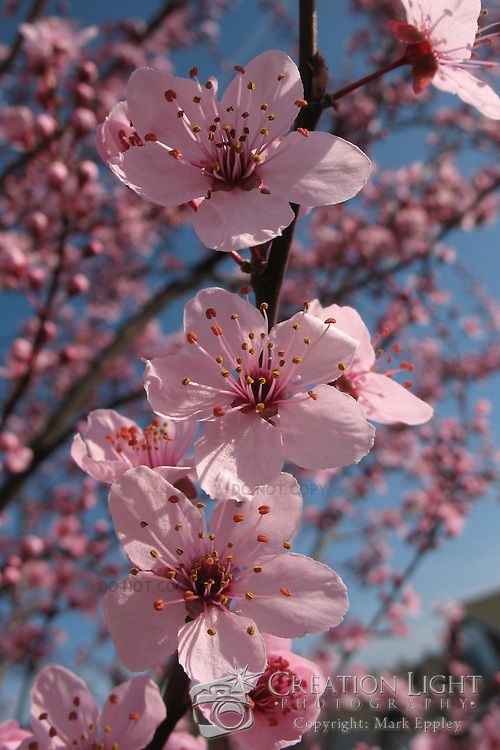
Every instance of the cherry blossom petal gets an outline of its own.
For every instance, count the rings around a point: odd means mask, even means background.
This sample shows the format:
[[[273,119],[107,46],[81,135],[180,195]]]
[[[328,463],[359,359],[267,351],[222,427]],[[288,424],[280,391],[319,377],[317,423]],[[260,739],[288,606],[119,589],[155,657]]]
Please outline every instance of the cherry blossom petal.
[[[224,608],[213,606],[206,608],[204,613],[191,622],[187,623],[179,632],[179,662],[193,681],[204,682],[219,679],[226,676],[233,671],[236,657],[240,667],[247,667],[252,672],[261,672],[265,669],[266,653],[264,643],[252,620],[233,613]]]
[[[125,453],[118,457],[107,436],[114,435],[122,428],[128,428],[137,426],[134,421],[123,417],[115,411],[110,409],[98,409],[93,411],[88,415],[86,424],[81,434],[75,435],[71,449],[71,456],[81,469],[100,481],[110,483],[133,465]]]
[[[416,396],[397,382],[384,375],[371,372],[365,374],[359,381],[357,385],[359,392],[358,401],[366,417],[382,424],[404,423],[410,425],[420,425],[430,420],[433,415],[433,408],[428,404]]]
[[[134,130],[130,125],[130,120],[127,102],[122,100],[114,106],[105,120],[97,129],[96,146],[100,157],[106,162],[115,157],[125,150],[127,150],[127,138],[133,134]]]
[[[200,735],[195,737],[183,731],[174,731],[169,737],[166,744],[163,748],[163,750],[208,750],[207,740]]]
[[[290,474],[282,473],[273,483],[258,488],[250,501],[243,503],[230,500],[217,504],[212,519],[212,531],[216,534],[216,546],[224,548],[229,543],[238,550],[238,555],[250,559],[256,556],[273,555],[283,551],[285,543],[289,543],[298,528],[302,511],[302,499],[297,481]],[[268,541],[264,543],[259,543],[257,536],[265,536]]]
[[[156,684],[150,679],[145,676],[140,676],[116,686],[107,700],[100,717],[99,723],[102,728],[108,727],[112,730],[107,733],[107,740],[110,748],[116,742],[120,750],[140,750],[146,746],[152,738],[156,728],[166,715],[166,709]]]
[[[110,168],[122,181],[140,195],[162,206],[176,206],[204,196],[210,186],[210,182],[200,169],[193,166],[182,157],[174,158],[166,147],[157,142],[149,142],[141,146],[135,146],[128,149],[116,160],[109,163]]]
[[[437,73],[433,79],[433,84],[438,88],[443,91],[458,95],[464,102],[473,106],[480,111],[483,115],[493,119],[500,119],[500,97],[490,86],[467,71],[461,68],[448,65],[440,65]]]
[[[155,358],[147,364],[145,375],[145,389],[151,407],[157,414],[181,420],[201,420],[213,418],[213,408],[217,406],[230,407],[234,397],[234,393],[227,391],[220,367],[216,362],[195,351],[192,355],[180,353],[162,358]],[[197,385],[182,382],[187,378],[192,379]]]
[[[104,598],[103,605],[107,625],[122,665],[133,671],[141,671],[157,664],[164,663],[167,657],[176,650],[178,641],[178,631],[184,625],[186,613],[184,601],[178,601],[179,595],[169,580],[148,572],[142,572],[118,582],[115,590],[107,593]],[[165,607],[160,611],[154,606],[161,600]]]
[[[168,73],[148,68],[139,68],[130,76],[127,92],[127,100],[131,120],[134,127],[142,138],[148,133],[153,133],[159,141],[173,149],[178,149],[187,160],[199,161],[203,156],[203,152],[195,136],[187,125],[202,125],[205,118],[213,119],[213,93],[204,88],[195,80],[175,76]],[[186,114],[184,118],[178,117],[179,108]],[[201,101],[198,105],[193,99],[201,95]],[[177,187],[174,182],[175,187],[172,192],[176,192]]]
[[[262,194],[258,189],[244,190],[236,186],[229,190],[221,190],[214,192],[209,200],[204,200],[199,206],[193,221],[194,229],[205,246],[221,251],[229,252],[263,243],[281,234],[283,229],[289,225],[294,218],[294,214],[288,203],[288,198],[281,196],[281,190],[277,189],[275,195]]]
[[[297,132],[292,132],[284,138],[271,157],[260,166],[260,174],[273,195],[281,195],[291,202],[308,206],[330,205],[342,202],[356,195],[366,182],[370,173],[370,160],[358,147],[342,139],[323,132],[310,132],[307,138]]]
[[[301,362],[294,367],[294,375],[290,382],[294,385],[300,385],[302,390],[306,389],[307,385],[332,381],[338,378],[344,371],[338,367],[341,362],[344,368],[350,364],[359,343],[334,325],[329,325],[317,318],[307,313],[297,313],[289,319],[275,326],[268,337],[276,349],[285,349],[285,359],[289,361],[296,356],[301,357]],[[310,344],[305,344],[305,339],[310,340]],[[298,330],[293,329],[298,325]]]
[[[242,614],[254,620],[260,631],[289,638],[300,637],[308,633],[320,632],[339,624],[342,620],[349,606],[345,585],[338,575],[325,565],[303,555],[287,553],[262,562],[262,570],[250,578],[236,583],[232,590],[242,592],[237,605]],[[252,593],[251,598],[246,595]]]
[[[283,449],[280,432],[277,428],[256,414],[248,413],[234,412],[205,425],[203,433],[195,445],[195,462],[200,483],[203,490],[213,498],[244,498],[259,485],[271,484],[280,473],[283,465]]]
[[[282,434],[285,456],[302,468],[311,469],[338,468],[355,463],[368,453],[374,443],[374,427],[367,422],[360,407],[352,397],[340,392],[332,386],[320,385],[314,389],[315,399],[300,400],[300,398],[288,400],[280,408],[280,427]]]
[[[73,740],[80,740],[81,734],[89,734],[89,724],[96,725],[99,712],[93,696],[89,693],[86,683],[69,670],[59,665],[50,665],[43,668],[38,674],[34,681],[31,693],[32,699],[30,716],[32,727],[37,737],[45,736],[47,743],[49,739],[49,731],[52,726],[57,734],[53,739],[56,747],[70,747]],[[46,720],[38,717],[48,714]]]
[[[129,558],[138,567],[146,570],[151,569],[153,562],[151,550],[164,550],[168,555],[168,550],[177,548],[179,544],[193,546],[197,537],[193,530],[201,526],[200,511],[191,504],[184,495],[155,471],[145,466],[130,469],[113,483],[109,496],[109,508],[117,535]],[[168,500],[175,497],[175,502]],[[179,523],[181,528],[177,529]]]
[[[199,344],[214,357],[222,354],[226,360],[225,348],[235,353],[241,354],[241,345],[247,338],[249,332],[254,332],[257,338],[263,333],[267,333],[267,327],[266,322],[261,312],[245,298],[217,287],[205,289],[197,293],[195,297],[186,303],[184,313],[184,329],[186,333],[193,332],[197,335]],[[222,329],[222,337],[214,335],[210,327],[215,324]],[[237,319],[232,318],[236,313]]]
[[[408,21],[418,27],[426,29],[433,42],[433,46],[439,51],[446,52],[447,56],[455,56],[460,59],[464,59],[466,51],[472,47],[477,29],[477,20],[481,10],[481,0],[447,0],[446,3],[433,0],[401,0],[406,10]]]
[[[330,318],[335,320],[338,328],[360,343],[348,369],[354,372],[365,372],[371,370],[375,362],[375,352],[371,342],[371,337],[369,331],[358,312],[352,307],[333,304],[323,308],[318,300],[313,300],[309,305],[309,313],[319,318],[323,321]]]
[[[270,140],[288,131],[298,113],[296,101],[304,98],[303,88],[297,66],[285,53],[277,50],[269,50],[257,56],[245,66],[244,73],[238,73],[229,85],[223,96],[220,107],[222,113],[230,106],[234,107],[233,123],[238,124],[237,120],[246,110],[249,114],[245,122],[250,131],[250,138],[266,126],[270,131]],[[273,119],[269,120],[269,115],[274,115]],[[263,110],[261,105],[267,105]]]

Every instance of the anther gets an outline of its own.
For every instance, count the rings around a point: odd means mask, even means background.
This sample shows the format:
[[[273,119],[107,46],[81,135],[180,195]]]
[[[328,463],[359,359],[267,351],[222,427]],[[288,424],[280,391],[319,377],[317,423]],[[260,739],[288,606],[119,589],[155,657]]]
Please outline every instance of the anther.
[[[176,548],[176,553],[180,556],[184,554],[184,550],[181,548]]]
[[[233,520],[236,524],[245,520],[245,516],[242,514],[237,514],[233,516]]]
[[[129,713],[129,720],[133,721],[137,721],[140,717],[140,713],[136,712],[133,712]]]
[[[180,523],[176,523],[174,528],[175,528],[176,531],[178,531],[182,528],[182,524]]]
[[[141,521],[140,523],[140,527],[143,528],[147,527],[148,525],[148,523],[144,521]]]
[[[213,308],[207,308],[205,312],[207,319],[211,319],[216,317],[216,310]]]
[[[192,129],[192,132],[196,134],[200,132],[201,132],[201,127],[199,125],[195,125]]]
[[[169,150],[169,155],[174,158],[174,159],[179,160],[181,156],[181,152],[177,149],[175,148],[170,151]]]
[[[235,71],[241,73],[239,74],[243,74],[245,73],[245,69],[241,66],[239,65],[235,65],[234,68]]]
[[[302,357],[298,356],[294,356],[292,359],[293,364],[298,364],[302,361]]]
[[[207,630],[207,634],[211,636],[215,636],[217,633],[216,629],[214,628],[208,628]]]
[[[235,320],[239,317],[237,313],[232,313],[230,317],[232,319],[230,320]]]
[[[154,142],[158,140],[157,136],[153,133],[147,133],[146,135],[145,133],[144,139],[145,141],[149,141]]]
[[[71,711],[68,715],[68,720],[71,721],[75,721],[78,717],[78,715],[76,711]]]
[[[300,323],[296,322],[298,323],[294,323],[292,327],[296,331],[300,330]]]
[[[313,393],[315,392],[311,390],[307,392],[309,396],[312,400],[316,401],[317,399],[318,398],[316,393]]]
[[[159,553],[154,549],[153,549],[151,550],[150,551],[150,556],[155,559],[159,557]]]
[[[257,541],[263,543],[268,543],[269,541],[269,537],[266,535],[265,535],[262,534],[257,536]]]
[[[306,345],[310,345],[311,344],[311,340],[310,337],[304,337],[304,342]]]
[[[260,134],[265,136],[269,135],[269,129],[266,127],[262,128],[261,127]]]
[[[247,85],[247,89],[253,91],[255,90],[255,83],[253,82],[249,82]]]
[[[283,545],[284,548],[288,550],[290,550],[292,546],[290,542],[284,542]]]
[[[265,409],[265,404],[261,402],[260,402],[256,404],[255,408],[257,412],[263,412]]]
[[[274,121],[276,119],[276,115],[273,113],[272,113],[268,115],[267,118],[270,121]]]
[[[282,81],[285,77],[285,74],[283,73],[279,73],[277,77],[278,81]]]
[[[250,600],[254,599],[254,594],[251,592],[246,592],[245,594],[245,598],[248,600]]]
[[[214,324],[210,327],[212,332],[212,333],[217,336],[221,336],[223,332],[223,330],[219,325],[215,324]]]
[[[132,575],[137,576],[140,571],[139,569],[134,567],[135,568],[131,568],[130,573]]]
[[[227,369],[225,369],[221,371],[221,375],[226,378],[229,377],[230,373]]]
[[[252,636],[255,634],[255,630],[254,626],[248,626],[246,631],[248,635]]]
[[[307,137],[309,136],[309,130],[305,129],[307,128],[300,127],[298,129],[297,127],[297,132],[301,134],[302,136]]]
[[[177,504],[179,501],[179,496],[173,495],[168,498],[168,502],[172,503],[173,504]]]
[[[40,719],[38,720],[46,720],[48,717],[48,713],[46,712],[44,712],[40,714],[38,718]]]
[[[346,366],[345,363],[341,362],[339,362],[338,365],[338,369],[342,371],[344,371],[346,370]]]
[[[207,81],[205,84],[205,88],[209,90],[213,88],[213,84],[212,81],[208,80]]]
[[[108,699],[110,703],[114,705],[115,704],[118,702],[118,696],[115,694],[111,694]]]
[[[270,510],[270,506],[266,505],[261,505],[263,506],[259,506],[258,511],[260,515],[265,515],[269,513],[271,509]]]
[[[253,572],[256,573],[260,573],[262,570],[262,566],[258,565],[257,565],[253,567]]]
[[[213,413],[215,417],[223,417],[225,413],[223,407],[219,406],[215,406],[213,409]]]
[[[298,99],[295,101],[295,105],[300,108],[303,107],[307,106],[308,102],[304,99]]]
[[[197,508],[201,510],[205,510],[206,508],[206,504],[202,502],[198,502],[196,505]]]
[[[335,324],[337,322],[336,319],[329,317],[331,318],[327,318],[324,322],[326,323],[324,324]]]
[[[280,589],[280,593],[284,594],[283,595],[288,597],[292,596],[292,591],[289,589],[285,587],[281,587]]]
[[[195,66],[191,68],[189,72],[189,76],[192,78],[196,77],[198,74],[198,67]]]
[[[273,369],[271,375],[272,373],[273,378],[277,378],[280,376],[281,372],[278,368],[274,368],[276,369]]]
[[[191,381],[189,377],[187,376],[183,378],[181,382],[182,382],[182,384],[186,386],[190,384]]]
[[[169,102],[173,101],[177,98],[177,94],[175,90],[171,89],[169,89],[164,92],[165,99]]]

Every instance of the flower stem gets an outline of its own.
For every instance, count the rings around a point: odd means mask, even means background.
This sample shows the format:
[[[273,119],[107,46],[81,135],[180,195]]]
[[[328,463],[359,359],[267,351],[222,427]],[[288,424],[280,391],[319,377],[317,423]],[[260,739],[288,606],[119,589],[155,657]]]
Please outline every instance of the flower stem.
[[[403,56],[372,73],[348,85],[325,97],[327,105],[333,105],[334,102],[351,92],[365,85],[370,82],[379,78],[391,71],[408,63],[406,55]]]

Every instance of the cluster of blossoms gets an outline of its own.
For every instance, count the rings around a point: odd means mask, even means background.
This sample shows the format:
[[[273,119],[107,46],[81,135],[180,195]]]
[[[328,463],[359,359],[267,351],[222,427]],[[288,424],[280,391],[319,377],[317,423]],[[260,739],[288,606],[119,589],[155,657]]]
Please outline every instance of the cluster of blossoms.
[[[369,543],[351,568],[360,580],[380,587],[392,633],[405,633],[404,615],[418,610],[418,597],[390,570],[379,528],[396,529],[420,551],[432,546],[438,529],[456,535],[471,501],[486,489],[486,480],[465,450],[462,432],[452,420],[422,432],[429,444],[420,453],[405,426],[420,426],[432,419],[436,385],[414,396],[409,379],[400,384],[395,376],[415,369],[408,361],[383,367],[378,345],[354,307],[311,300],[289,318],[270,326],[267,301],[252,305],[247,287],[238,295],[213,286],[198,292],[184,307],[184,331],[171,347],[159,346],[156,331],[149,331],[134,353],[147,359],[144,384],[153,416],[145,428],[111,408],[95,409],[72,442],[71,457],[91,478],[110,486],[108,504],[116,534],[133,568],[104,597],[105,622],[124,668],[164,670],[167,658],[173,657],[196,688],[231,674],[236,660],[256,677],[248,692],[254,724],[233,734],[231,745],[247,750],[294,745],[319,714],[319,703],[301,700],[313,684],[320,695],[325,681],[320,666],[291,652],[291,638],[322,632],[349,653],[365,643],[371,631],[357,622],[340,626],[349,605],[345,583],[330,567],[290,549],[304,516],[300,483],[282,468],[289,461],[298,477],[312,473],[323,481],[367,457],[365,475],[348,483],[350,498],[361,498],[369,483],[383,485],[382,467],[399,464],[406,449],[412,448],[414,475],[427,477],[427,486],[405,495],[400,509],[367,516],[364,533]],[[359,240],[369,274],[375,258],[390,251],[404,264],[424,256],[429,243],[426,211],[408,201],[398,212],[391,203],[386,227],[368,227],[352,217],[330,232],[325,218],[364,187],[370,172],[370,159],[356,146],[340,137],[298,126],[303,111],[335,102],[335,95],[308,102],[297,67],[285,53],[270,50],[241,67],[219,101],[215,78],[201,84],[195,67],[187,80],[153,67],[139,67],[130,78],[125,100],[115,105],[98,130],[97,149],[116,177],[134,192],[124,190],[115,232],[125,246],[143,241],[146,255],[162,226],[167,233],[188,217],[204,246],[229,253],[245,268],[238,251],[247,247],[263,266],[302,208],[323,207],[322,231],[316,227],[315,267],[328,268],[337,245],[343,254],[347,234]],[[37,319],[8,354],[6,373],[19,379],[21,393],[35,376],[49,377],[56,365],[70,364],[85,383],[85,366],[97,343],[114,348],[106,328],[84,330],[60,351],[43,347],[58,335],[51,308],[58,295],[67,300],[92,292],[88,278],[77,270],[78,248],[69,242],[68,220],[62,221],[57,242],[47,249],[53,215],[74,213],[74,233],[93,233],[83,255],[96,260],[105,253],[110,233],[98,219],[89,231],[88,217],[102,198],[96,165],[86,160],[74,174],[60,157],[47,167],[49,194],[45,211],[32,211],[25,219],[28,236],[3,233],[2,270],[5,288],[38,291],[46,280],[40,258],[55,269],[53,288]],[[144,676],[116,686],[100,713],[84,682],[61,666],[42,668],[33,685],[30,732],[9,721],[0,726],[0,747],[9,750],[56,750],[79,745],[85,750],[141,750],[165,719],[165,705],[154,682]],[[402,0],[408,21],[390,21],[390,31],[406,48],[398,64],[411,64],[414,91],[419,94],[431,83],[462,98],[489,118],[500,119],[499,98],[490,87],[470,74],[477,48],[496,36],[488,27],[478,34],[479,1],[456,0],[452,8],[422,0]],[[57,132],[56,76],[70,64],[80,64],[69,136],[77,141],[94,129],[93,91],[98,69],[81,61],[81,48],[98,33],[93,27],[78,33],[59,19],[21,26],[29,67],[42,75],[37,96],[54,116],[34,118],[29,109],[15,106],[0,122],[1,135],[22,151]],[[97,569],[108,549],[106,522],[98,522],[90,543],[74,513],[94,505],[93,485],[87,484],[76,507],[70,492],[54,498],[66,515],[49,540],[26,538],[21,556],[9,549],[0,584],[9,593],[48,585],[45,556],[53,540],[66,559],[96,560],[85,584],[96,587]],[[0,433],[5,468],[11,477],[22,476],[37,460],[37,439],[28,448],[12,430]],[[403,315],[425,318],[417,293],[436,291],[430,286],[400,295],[385,313],[384,338],[404,327]],[[95,612],[95,598],[82,595],[69,562],[50,588],[82,611]],[[120,291],[109,294],[115,271],[111,268],[92,304],[96,319],[105,322],[119,310]],[[32,655],[46,657],[42,631],[5,632],[3,646],[20,652],[32,640]],[[322,513],[309,512],[308,520],[330,530],[352,509],[348,500],[334,499]],[[163,750],[205,750],[207,742],[177,727]],[[468,222],[480,223],[495,211],[486,199],[496,176],[483,173],[484,202],[468,211]],[[499,719],[492,710],[477,731],[478,746],[490,750]],[[132,376],[132,366],[123,360],[114,369],[104,357],[103,368],[114,384]],[[454,197],[431,194],[441,221],[454,226],[448,212]],[[447,747],[448,738],[416,737],[411,749]],[[67,375],[56,374],[60,395],[78,392]],[[284,288],[287,302],[304,298],[302,282]],[[39,610],[50,622],[57,606],[46,598]],[[357,102],[359,118],[374,119],[368,102]],[[375,442],[375,429],[369,420],[394,429]],[[136,259],[129,275],[143,277],[146,266]],[[98,108],[117,100],[113,83]],[[404,524],[403,511],[418,518],[411,530]],[[179,269],[184,262],[172,255],[164,265]],[[60,322],[71,330],[78,309]],[[439,167],[453,184],[452,168],[444,162]],[[368,199],[383,191],[383,185],[367,188]],[[26,197],[27,186],[12,193],[18,201]],[[401,589],[401,602],[391,602],[391,591]],[[402,195],[408,174],[393,188]],[[120,566],[109,566],[99,572],[116,575]],[[480,414],[474,431],[486,431]],[[215,502],[199,500],[199,488]],[[5,421],[16,405],[8,400]],[[140,205],[133,193],[148,199]],[[446,467],[446,479],[435,467]]]

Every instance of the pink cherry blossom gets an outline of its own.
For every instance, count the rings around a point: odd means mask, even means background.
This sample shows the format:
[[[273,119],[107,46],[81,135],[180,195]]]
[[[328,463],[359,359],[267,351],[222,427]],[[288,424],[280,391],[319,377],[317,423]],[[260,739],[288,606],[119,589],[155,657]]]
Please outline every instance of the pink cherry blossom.
[[[463,101],[477,108],[484,116],[500,120],[500,98],[491,87],[472,73],[480,67],[492,67],[492,63],[475,60],[476,50],[481,44],[488,43],[493,35],[487,33],[497,24],[478,30],[478,17],[481,12],[481,0],[401,0],[406,11],[408,24],[392,20],[389,27],[396,38],[407,45],[405,56],[412,65],[414,90],[418,94],[432,82],[438,89],[458,95]]]
[[[332,319],[336,321],[335,325],[360,342],[358,349],[342,376],[336,383],[336,387],[341,389],[355,397],[367,418],[385,424],[403,423],[410,425],[423,424],[433,417],[432,407],[414,395],[387,374],[377,373],[375,351],[371,343],[370,333],[357,311],[353,307],[333,305],[323,308],[317,299],[309,304],[309,312],[322,320]]]
[[[85,428],[74,437],[71,452],[72,457],[81,469],[98,480],[110,484],[119,476],[133,466],[145,465],[155,469],[159,469],[170,482],[175,483],[193,470],[191,465],[182,465],[185,454],[193,442],[197,427],[187,423],[177,425],[171,421],[162,422],[155,418],[150,425],[143,430],[134,422],[109,409],[98,409],[90,413]]]
[[[285,640],[263,636],[267,649],[267,660],[266,669],[249,695],[253,703],[253,725],[247,729],[236,732],[230,736],[232,746],[244,750],[276,750],[296,744],[320,714],[320,704],[319,699],[324,689],[325,679],[320,669],[311,661],[291,652],[290,647]],[[283,645],[278,643],[283,640]]]
[[[355,400],[327,385],[341,376],[355,354],[357,342],[336,327],[322,322],[303,311],[274,327],[268,334],[267,318],[245,299],[218,288],[201,290],[185,307],[184,324],[189,351],[175,356],[154,359],[148,364],[145,381],[149,402],[157,414],[170,414],[172,419],[205,421],[203,433],[195,445],[195,464],[202,488],[213,497],[245,495],[256,487],[273,481],[281,470],[285,457],[303,468],[318,469],[341,467],[358,461],[372,448],[374,432]]]
[[[191,679],[201,682],[219,678],[231,672],[235,659],[252,672],[262,672],[265,667],[265,645],[259,630],[285,637],[298,637],[311,632],[319,632],[341,622],[348,605],[345,586],[339,577],[328,567],[302,555],[287,552],[301,516],[302,500],[296,479],[282,473],[273,484],[258,489],[252,502],[241,504],[229,499],[216,505],[209,532],[201,503],[196,507],[160,475],[146,467],[137,467],[128,471],[111,486],[109,506],[117,534],[134,566],[129,577],[106,595],[104,605],[107,624],[122,663],[131,670],[141,670],[160,662],[177,649],[180,663]]]
[[[0,750],[16,750],[25,738],[31,736],[30,732],[22,729],[16,720],[11,719],[0,724]]]
[[[276,237],[295,218],[289,202],[310,206],[337,204],[354,196],[366,182],[370,169],[369,159],[353,144],[325,132],[309,132],[304,129],[288,133],[304,100],[303,87],[297,67],[284,52],[268,51],[255,58],[244,68],[236,65],[237,74],[218,103],[216,98],[217,82],[212,78],[202,85],[194,68],[190,80],[148,68],[138,68],[129,79],[126,104],[118,104],[102,126],[98,136],[99,150],[117,177],[139,194],[162,206],[173,206],[202,198],[193,220],[195,232],[207,247],[228,251],[259,244]],[[131,122],[124,121],[125,107]]]
[[[175,731],[170,736],[164,746],[163,750],[207,750],[208,746],[206,739],[201,736],[195,737],[184,731]]]
[[[84,681],[68,669],[58,665],[50,665],[43,668],[36,677],[32,687],[30,719],[33,735],[23,741],[20,750],[60,750],[77,745],[84,750],[91,750],[99,745],[105,750],[118,747],[122,750],[139,750],[149,743],[158,724],[165,718],[166,710],[157,686],[147,677],[139,676],[114,688],[100,712]]]

